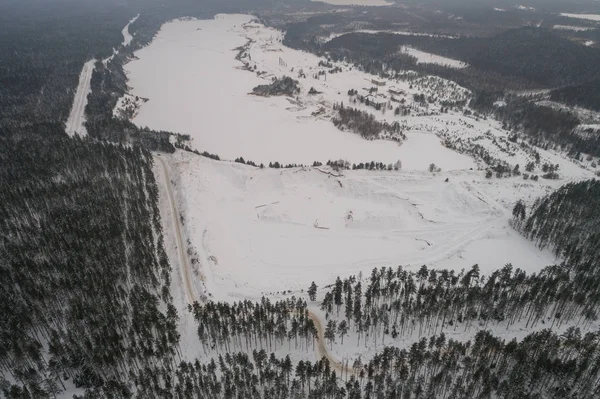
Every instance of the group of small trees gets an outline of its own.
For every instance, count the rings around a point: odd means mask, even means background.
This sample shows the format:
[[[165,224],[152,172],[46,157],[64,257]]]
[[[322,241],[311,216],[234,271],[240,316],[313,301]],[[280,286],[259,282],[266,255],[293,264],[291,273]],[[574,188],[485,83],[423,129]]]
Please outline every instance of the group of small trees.
[[[380,138],[382,133],[390,134],[392,138],[397,140],[406,139],[402,131],[398,122],[394,122],[390,124],[386,122],[380,122],[370,113],[349,107],[344,107],[343,103],[341,104],[334,104],[334,110],[338,110],[338,115],[331,119],[335,126],[342,130],[347,129],[355,133],[359,134],[364,138],[371,140]]]

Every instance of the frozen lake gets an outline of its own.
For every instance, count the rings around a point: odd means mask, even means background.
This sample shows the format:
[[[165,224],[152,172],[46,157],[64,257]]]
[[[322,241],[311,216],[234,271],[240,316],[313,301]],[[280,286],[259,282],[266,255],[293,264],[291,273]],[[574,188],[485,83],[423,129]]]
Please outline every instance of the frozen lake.
[[[300,69],[308,70],[311,65],[316,67],[320,59],[313,55],[281,46],[281,32],[256,24],[249,24],[253,17],[242,15],[219,15],[213,20],[179,20],[165,24],[152,44],[135,53],[137,58],[126,65],[132,95],[148,98],[132,121],[140,126],[188,134],[192,137],[192,147],[202,151],[209,151],[229,160],[242,156],[257,163],[275,162],[312,164],[313,160],[324,162],[330,159],[344,159],[355,163],[373,160],[392,163],[401,158],[405,167],[425,169],[434,158],[422,157],[422,142],[427,141],[427,151],[435,152],[438,165],[446,169],[474,167],[472,158],[452,152],[441,145],[436,137],[417,137],[413,143],[406,142],[402,145],[392,141],[368,141],[355,134],[338,130],[328,118],[318,118],[311,115],[321,109],[331,110],[332,101],[346,101],[348,88],[364,86],[369,76],[355,71],[337,74],[325,83],[310,76],[300,81],[302,87],[301,106],[293,104],[294,99],[283,97],[258,97],[249,94],[255,86],[268,83],[270,78],[259,77],[256,73],[241,69],[242,63],[235,59],[237,48],[246,44],[250,37],[253,41],[251,58],[267,76],[281,76],[288,74],[296,79]],[[321,97],[309,96],[305,93],[314,85],[324,92]],[[279,58],[286,59],[286,68],[279,66]]]

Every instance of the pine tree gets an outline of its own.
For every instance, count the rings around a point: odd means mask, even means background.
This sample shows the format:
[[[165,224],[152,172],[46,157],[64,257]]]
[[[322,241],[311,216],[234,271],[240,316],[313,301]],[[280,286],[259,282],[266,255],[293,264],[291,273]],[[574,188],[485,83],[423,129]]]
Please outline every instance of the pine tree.
[[[312,301],[316,301],[317,289],[318,288],[314,281],[313,281],[310,286],[308,290],[309,299]]]

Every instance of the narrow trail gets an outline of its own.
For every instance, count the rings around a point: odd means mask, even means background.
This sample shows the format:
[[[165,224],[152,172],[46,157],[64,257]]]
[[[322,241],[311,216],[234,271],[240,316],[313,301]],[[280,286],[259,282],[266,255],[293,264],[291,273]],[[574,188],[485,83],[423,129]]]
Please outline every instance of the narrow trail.
[[[181,232],[181,223],[172,191],[171,181],[168,173],[168,169],[164,161],[160,156],[155,156],[163,171],[164,183],[173,217],[172,223],[174,228],[178,250],[179,262],[181,273],[184,283],[185,292],[189,305],[199,301],[191,282],[191,270],[188,258],[183,243],[184,243]]]
[[[359,371],[360,370],[356,370],[351,366],[346,367],[343,363],[336,359],[329,351],[326,344],[324,336],[324,328],[322,323],[318,316],[314,313],[308,309],[308,316],[313,322],[317,331],[318,335],[318,339],[315,347],[315,351],[319,360],[324,357],[328,359],[330,366],[338,372],[339,372],[339,377],[341,377],[343,373],[358,375]]]

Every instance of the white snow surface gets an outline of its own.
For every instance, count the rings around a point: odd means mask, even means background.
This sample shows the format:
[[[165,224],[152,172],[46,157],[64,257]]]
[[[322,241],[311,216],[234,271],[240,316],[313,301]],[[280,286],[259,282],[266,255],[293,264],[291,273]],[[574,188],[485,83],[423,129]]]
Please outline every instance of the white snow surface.
[[[90,84],[93,70],[96,59],[92,59],[84,64],[74,98],[73,104],[68,118],[66,124],[66,133],[71,136],[78,134],[83,136],[87,135],[87,131],[85,127],[86,118],[85,115],[85,109],[88,99],[88,94],[91,93],[91,88]]]
[[[122,43],[124,47],[129,45],[133,39],[133,37],[130,33],[129,30],[129,26],[139,18],[140,14],[138,14],[138,15],[131,19],[127,25],[126,25],[122,31],[122,32],[124,39]]]
[[[516,6],[517,9],[525,11],[535,11],[536,9],[532,7],[523,5],[518,5],[520,6]]]
[[[333,5],[340,6],[350,5],[361,6],[389,6],[394,4],[383,0],[310,0],[316,2],[321,2]]]
[[[562,13],[559,15],[571,18],[582,19],[600,22],[600,14],[576,14],[566,13]]]
[[[403,46],[401,51],[412,56],[417,58],[418,62],[424,64],[435,64],[440,65],[451,68],[455,68],[460,69],[468,67],[468,64],[460,61],[437,55],[418,50],[408,46]]]
[[[259,298],[263,293],[284,290],[298,291],[309,286],[311,281],[331,282],[338,276],[370,272],[374,267],[402,265],[417,268],[424,264],[438,268],[467,269],[477,262],[485,275],[509,263],[533,273],[555,262],[554,256],[524,239],[508,225],[510,210],[516,198],[530,197],[530,201],[559,184],[555,182],[524,182],[520,179],[486,180],[480,172],[468,171],[434,174],[416,171],[344,171],[340,177],[326,168],[260,169],[235,163],[213,161],[190,153],[178,152],[169,158],[177,177],[177,184],[187,235],[199,255],[208,290],[216,299]]]

